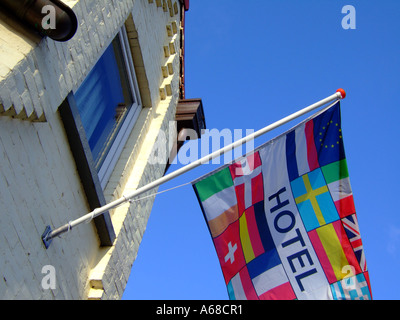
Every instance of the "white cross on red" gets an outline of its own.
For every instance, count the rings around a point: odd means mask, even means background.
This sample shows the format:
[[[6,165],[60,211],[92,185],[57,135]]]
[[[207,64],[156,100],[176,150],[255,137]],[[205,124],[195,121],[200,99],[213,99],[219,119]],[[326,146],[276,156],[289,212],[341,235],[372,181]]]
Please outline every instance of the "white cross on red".
[[[228,253],[225,257],[225,261],[226,263],[229,259],[231,264],[235,261],[234,253],[235,253],[237,249],[237,244],[235,243],[232,247],[232,242],[229,242],[228,244],[228,248],[229,252]]]

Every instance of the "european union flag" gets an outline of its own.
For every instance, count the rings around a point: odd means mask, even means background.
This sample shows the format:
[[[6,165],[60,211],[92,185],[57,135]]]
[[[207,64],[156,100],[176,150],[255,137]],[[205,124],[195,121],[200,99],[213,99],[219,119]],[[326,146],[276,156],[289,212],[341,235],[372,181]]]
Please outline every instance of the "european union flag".
[[[314,138],[319,164],[321,167],[330,163],[341,160],[345,158],[345,154],[342,135],[341,124],[340,108],[335,107],[329,109],[325,112],[314,118]]]

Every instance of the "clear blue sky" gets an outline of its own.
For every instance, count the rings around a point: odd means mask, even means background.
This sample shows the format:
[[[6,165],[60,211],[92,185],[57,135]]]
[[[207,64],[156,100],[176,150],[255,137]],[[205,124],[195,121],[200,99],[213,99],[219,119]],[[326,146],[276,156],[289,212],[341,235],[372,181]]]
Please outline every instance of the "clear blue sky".
[[[400,139],[398,119],[400,111],[400,2],[396,0],[369,0],[357,1],[325,0],[250,0],[246,1],[228,0],[191,0],[186,22],[186,98],[202,98],[205,111],[207,129],[258,129],[332,94],[342,86],[348,94],[342,104],[342,123],[346,154],[358,218],[368,266],[374,299],[399,299],[400,236],[399,189],[397,181],[400,177],[398,166]],[[214,247],[192,187],[189,185],[157,196],[123,299],[228,299],[227,291]],[[160,187],[159,191],[189,182],[219,166],[206,164]],[[342,29],[342,7],[352,4],[356,10],[356,29]],[[297,121],[255,140],[257,146],[294,125]],[[171,166],[169,172],[178,169],[180,164]]]

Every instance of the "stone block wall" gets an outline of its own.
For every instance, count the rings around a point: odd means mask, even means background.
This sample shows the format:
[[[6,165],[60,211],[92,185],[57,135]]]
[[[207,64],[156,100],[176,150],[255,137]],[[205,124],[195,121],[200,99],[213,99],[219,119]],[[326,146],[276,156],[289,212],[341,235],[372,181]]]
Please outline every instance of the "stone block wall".
[[[125,26],[128,36],[143,108],[104,191],[107,203],[162,176],[166,164],[151,164],[152,148],[160,131],[169,132],[169,122],[174,120],[176,107],[179,97],[179,66],[181,1],[176,0],[80,0],[76,1],[64,1],[76,14],[79,25],[75,36],[67,42],[56,42],[48,38],[41,38],[5,14],[0,14],[0,240],[0,299],[120,299],[125,287],[145,229],[154,198],[150,197],[143,201],[125,204],[110,212],[116,238],[112,246],[101,247],[94,222],[83,224],[54,240],[46,251],[40,236],[47,225],[57,227],[90,212],[75,163],[58,109],[69,93],[77,89],[120,29]],[[45,287],[48,274],[43,266],[54,266],[56,288]]]

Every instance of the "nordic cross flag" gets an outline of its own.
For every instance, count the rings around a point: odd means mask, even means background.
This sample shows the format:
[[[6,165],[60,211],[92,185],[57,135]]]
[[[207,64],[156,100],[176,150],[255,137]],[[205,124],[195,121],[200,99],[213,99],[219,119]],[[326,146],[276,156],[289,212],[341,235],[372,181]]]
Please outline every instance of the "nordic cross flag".
[[[214,243],[230,299],[368,299],[372,298],[366,262],[362,245],[345,156],[341,126],[340,101],[319,112],[285,133],[261,146],[252,153],[192,182]]]

